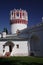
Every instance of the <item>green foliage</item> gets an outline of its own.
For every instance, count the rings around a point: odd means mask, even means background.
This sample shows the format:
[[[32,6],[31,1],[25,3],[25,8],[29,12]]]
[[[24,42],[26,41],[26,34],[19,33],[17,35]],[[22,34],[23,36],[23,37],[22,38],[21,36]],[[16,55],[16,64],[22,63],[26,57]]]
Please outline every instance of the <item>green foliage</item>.
[[[43,65],[43,58],[33,57],[8,57],[4,58],[0,58],[0,64],[4,64],[5,65],[7,64],[12,65]]]
[[[8,34],[8,32],[7,28],[5,28],[2,30]]]

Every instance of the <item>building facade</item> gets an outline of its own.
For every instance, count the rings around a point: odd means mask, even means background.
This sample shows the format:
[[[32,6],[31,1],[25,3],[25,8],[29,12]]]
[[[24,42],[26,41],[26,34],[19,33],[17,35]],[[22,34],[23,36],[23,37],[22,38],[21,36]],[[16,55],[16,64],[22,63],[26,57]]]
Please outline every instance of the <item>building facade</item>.
[[[41,23],[34,26],[28,27],[27,28],[28,20],[28,14],[26,10],[21,10],[23,9],[17,10],[19,9],[13,9],[15,10],[11,10],[10,13],[10,20],[11,30],[11,34],[7,34],[6,31],[3,31],[0,35],[0,56],[27,56],[31,55],[38,56],[43,56],[43,22],[41,22]]]

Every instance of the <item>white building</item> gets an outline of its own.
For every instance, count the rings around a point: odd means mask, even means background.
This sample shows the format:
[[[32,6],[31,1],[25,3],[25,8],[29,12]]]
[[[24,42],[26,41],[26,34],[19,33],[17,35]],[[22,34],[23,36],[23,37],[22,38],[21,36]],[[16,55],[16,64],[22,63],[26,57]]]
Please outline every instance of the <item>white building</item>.
[[[28,54],[28,42],[26,38],[25,40],[25,38],[21,36],[21,33],[23,29],[27,28],[28,19],[28,15],[26,11],[24,10],[19,9],[21,10],[16,9],[18,10],[15,9],[11,11],[10,12],[10,20],[11,30],[11,34],[6,34],[5,30],[4,32],[3,30],[2,34],[0,34],[0,55],[7,56],[28,56],[29,52]],[[24,35],[23,34],[23,36],[24,36]]]
[[[27,11],[23,10],[19,9],[21,10],[16,9],[18,10],[15,9],[13,10],[11,10],[10,13],[10,20],[11,30],[11,34],[7,34],[6,31],[4,31],[1,33],[0,34],[0,56],[27,56],[32,55],[39,56],[43,56],[43,23],[39,24],[35,26],[29,27],[27,27],[28,21],[28,15]]]

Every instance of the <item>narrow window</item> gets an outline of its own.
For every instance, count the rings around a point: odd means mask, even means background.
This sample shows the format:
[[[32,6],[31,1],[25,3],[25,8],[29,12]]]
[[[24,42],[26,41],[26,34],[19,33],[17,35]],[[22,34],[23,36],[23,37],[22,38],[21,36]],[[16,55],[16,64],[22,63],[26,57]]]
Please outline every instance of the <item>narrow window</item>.
[[[12,48],[10,44],[9,47],[9,51],[12,52]]]
[[[18,49],[19,47],[18,43],[17,45],[16,45]]]
[[[23,15],[24,17],[24,12]]]
[[[20,14],[20,19],[21,17],[21,12]]]

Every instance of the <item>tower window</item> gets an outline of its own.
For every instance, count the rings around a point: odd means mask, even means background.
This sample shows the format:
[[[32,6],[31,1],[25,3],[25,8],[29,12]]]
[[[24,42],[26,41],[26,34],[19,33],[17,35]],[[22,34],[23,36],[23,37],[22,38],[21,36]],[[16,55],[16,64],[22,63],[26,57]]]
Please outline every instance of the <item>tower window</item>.
[[[13,16],[13,11],[12,14]]]
[[[24,12],[23,15],[24,17]]]
[[[21,17],[21,12],[20,14],[20,19]]]
[[[17,45],[16,45],[18,49],[19,47],[18,43]]]
[[[19,16],[19,13],[17,13],[17,16]]]

